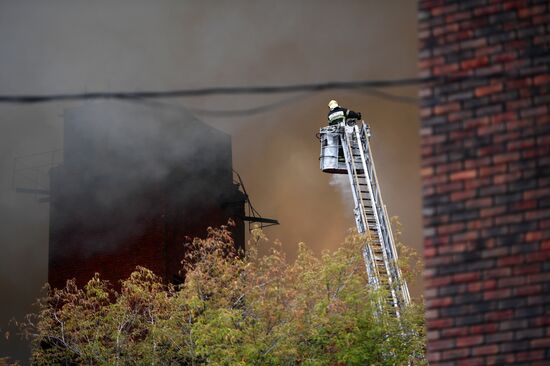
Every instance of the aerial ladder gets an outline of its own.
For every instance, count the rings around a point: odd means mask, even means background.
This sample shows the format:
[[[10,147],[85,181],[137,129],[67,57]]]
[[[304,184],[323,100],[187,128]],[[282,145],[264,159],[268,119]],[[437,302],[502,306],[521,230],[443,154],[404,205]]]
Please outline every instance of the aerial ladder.
[[[320,167],[323,172],[334,174],[347,174],[351,188],[354,204],[354,216],[358,232],[365,235],[366,240],[363,249],[363,253],[369,284],[374,290],[384,289],[391,312],[399,318],[402,309],[410,303],[410,296],[406,282],[402,275],[397,263],[398,255],[395,245],[390,222],[388,218],[386,207],[383,203],[369,141],[371,136],[369,126],[363,121],[350,119],[337,124],[324,127],[320,129],[319,137],[321,144]]]

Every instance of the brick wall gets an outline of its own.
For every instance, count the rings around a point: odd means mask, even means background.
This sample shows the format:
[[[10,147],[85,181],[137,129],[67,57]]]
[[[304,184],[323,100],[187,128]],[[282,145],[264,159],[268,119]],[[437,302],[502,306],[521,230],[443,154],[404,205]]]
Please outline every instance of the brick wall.
[[[483,1],[420,1],[418,16],[419,54],[419,72],[422,77],[443,77],[420,88],[421,116],[423,204],[425,247],[425,291],[428,338],[428,357],[431,365],[550,365],[550,94],[550,1]]]

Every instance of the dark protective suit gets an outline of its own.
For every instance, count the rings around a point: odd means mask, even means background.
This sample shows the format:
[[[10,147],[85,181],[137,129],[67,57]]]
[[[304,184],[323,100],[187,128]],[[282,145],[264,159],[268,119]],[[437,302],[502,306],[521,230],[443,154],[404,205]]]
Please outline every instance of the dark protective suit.
[[[339,106],[330,110],[328,113],[328,117],[329,125],[334,125],[344,121],[348,119],[361,119],[361,113],[355,112],[351,110]]]

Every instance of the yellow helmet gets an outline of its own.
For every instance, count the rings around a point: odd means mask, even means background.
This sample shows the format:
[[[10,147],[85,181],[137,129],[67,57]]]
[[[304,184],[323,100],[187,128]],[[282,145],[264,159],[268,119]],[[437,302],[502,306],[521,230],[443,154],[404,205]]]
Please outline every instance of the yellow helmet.
[[[328,103],[328,107],[331,109],[333,109],[339,106],[337,101],[336,100],[332,100]]]

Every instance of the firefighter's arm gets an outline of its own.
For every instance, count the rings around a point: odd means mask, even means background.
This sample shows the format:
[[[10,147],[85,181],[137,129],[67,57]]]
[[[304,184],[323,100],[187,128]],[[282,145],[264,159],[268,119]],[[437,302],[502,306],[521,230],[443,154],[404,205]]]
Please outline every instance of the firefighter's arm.
[[[348,109],[347,111],[346,109],[346,117],[358,119],[362,119],[360,118],[362,117],[360,111],[359,113]]]

